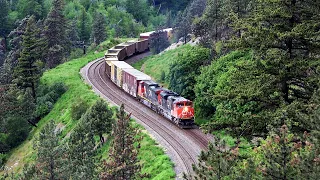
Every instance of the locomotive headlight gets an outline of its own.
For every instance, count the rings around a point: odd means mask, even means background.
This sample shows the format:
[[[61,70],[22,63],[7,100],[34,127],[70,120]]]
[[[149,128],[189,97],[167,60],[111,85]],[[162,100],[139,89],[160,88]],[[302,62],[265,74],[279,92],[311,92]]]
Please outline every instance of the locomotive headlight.
[[[188,112],[188,107],[184,107],[183,111],[186,112]]]

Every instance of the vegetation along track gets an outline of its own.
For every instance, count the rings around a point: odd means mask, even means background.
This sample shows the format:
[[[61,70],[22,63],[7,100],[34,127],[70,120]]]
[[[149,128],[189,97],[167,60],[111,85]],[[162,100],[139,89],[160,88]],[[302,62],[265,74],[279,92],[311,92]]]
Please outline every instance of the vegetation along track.
[[[167,151],[167,153],[173,161],[175,165],[175,171],[179,176],[183,172],[192,173],[192,164],[197,163],[197,157],[201,151],[206,149],[210,137],[202,133],[198,128],[185,130],[179,128],[166,119],[145,106],[123,91],[110,81],[106,76],[104,62],[101,58],[90,63],[80,71],[86,80],[100,96],[116,105],[124,104],[127,112],[132,113],[132,116],[150,132]],[[149,55],[149,52],[132,57],[126,61],[133,62],[145,56]]]

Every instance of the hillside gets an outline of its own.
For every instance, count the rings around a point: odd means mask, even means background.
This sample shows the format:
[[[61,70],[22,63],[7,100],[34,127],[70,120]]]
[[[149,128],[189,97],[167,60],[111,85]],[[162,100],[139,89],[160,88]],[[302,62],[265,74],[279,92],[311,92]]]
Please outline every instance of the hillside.
[[[9,173],[14,172],[15,174],[22,171],[23,166],[34,162],[35,158],[35,151],[33,148],[33,144],[34,140],[38,135],[41,129],[52,119],[57,123],[60,129],[63,129],[60,138],[62,143],[68,139],[69,135],[77,124],[79,120],[73,120],[71,116],[71,110],[72,104],[74,104],[81,99],[91,105],[100,98],[92,92],[89,87],[82,82],[79,73],[80,69],[89,62],[103,56],[104,52],[96,54],[92,53],[84,57],[77,59],[75,59],[60,65],[55,68],[45,72],[41,78],[41,84],[50,85],[59,82],[63,83],[69,88],[56,103],[50,113],[38,123],[38,127],[33,129],[25,142],[10,152],[6,165],[9,169]],[[172,168],[172,164],[161,148],[146,134],[142,133],[143,139],[139,155],[142,165],[142,172],[150,174],[152,178],[162,178],[169,179],[174,177],[175,175]],[[106,157],[109,145],[107,142],[99,151],[101,158]],[[2,171],[1,174],[6,173],[6,171]]]
[[[165,76],[169,74],[169,68],[172,63],[178,58],[178,53],[182,54],[186,51],[192,47],[189,45],[186,45],[178,47],[176,49],[172,50],[170,50],[159,55],[153,55],[145,58],[138,62],[132,66],[139,70],[151,76],[157,82],[161,83],[165,86],[168,87],[168,80]],[[162,75],[165,74],[164,76]]]

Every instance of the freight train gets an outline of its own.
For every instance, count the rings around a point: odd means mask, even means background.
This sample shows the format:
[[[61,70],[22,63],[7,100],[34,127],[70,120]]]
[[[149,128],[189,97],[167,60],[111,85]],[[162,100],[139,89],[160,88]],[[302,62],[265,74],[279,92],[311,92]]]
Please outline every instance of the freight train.
[[[108,78],[120,88],[159,114],[170,120],[182,128],[192,128],[194,124],[194,110],[192,101],[185,98],[174,92],[164,88],[157,83],[152,81],[151,77],[135,69],[124,61],[127,58],[139,53],[142,53],[149,50],[149,39],[154,31],[140,34],[140,39],[136,41],[131,41],[120,44],[108,50],[105,54],[105,69]],[[170,37],[172,32],[172,28],[162,30],[163,34],[168,37]]]

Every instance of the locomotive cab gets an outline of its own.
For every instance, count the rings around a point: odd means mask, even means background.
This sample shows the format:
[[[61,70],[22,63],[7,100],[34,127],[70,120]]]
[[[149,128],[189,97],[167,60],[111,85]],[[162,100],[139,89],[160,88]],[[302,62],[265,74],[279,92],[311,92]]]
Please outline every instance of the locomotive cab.
[[[180,126],[184,128],[192,127],[193,124],[194,126],[194,110],[192,101],[189,100],[179,96],[180,97],[175,97],[171,96],[169,98],[168,97],[171,108],[171,114],[175,122],[176,123]]]

